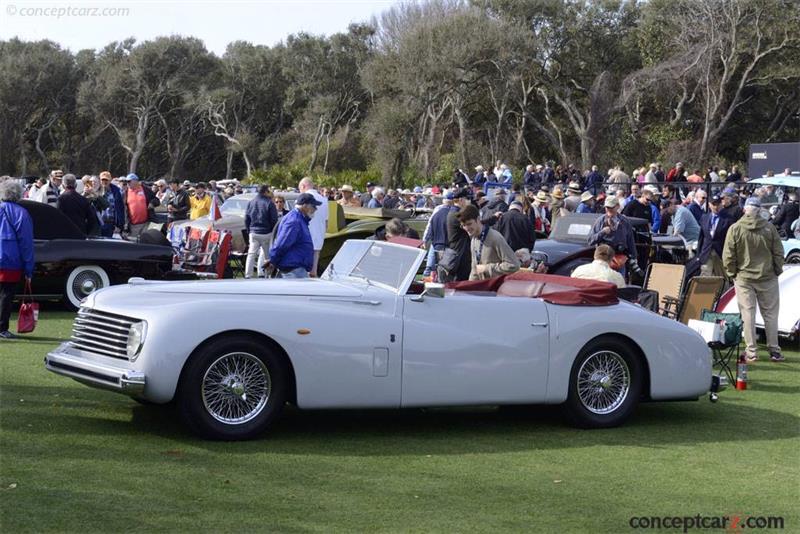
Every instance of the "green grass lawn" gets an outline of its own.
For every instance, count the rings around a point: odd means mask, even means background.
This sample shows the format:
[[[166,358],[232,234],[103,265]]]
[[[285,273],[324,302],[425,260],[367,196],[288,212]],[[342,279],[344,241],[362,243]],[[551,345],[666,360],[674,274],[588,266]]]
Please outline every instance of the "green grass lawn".
[[[627,532],[631,516],[748,514],[785,517],[785,532],[800,532],[800,354],[787,350],[788,361],[779,365],[763,360],[750,367],[750,390],[723,392],[717,405],[707,401],[646,404],[624,428],[586,432],[567,427],[555,409],[500,411],[491,409],[355,412],[302,412],[288,409],[274,429],[260,440],[240,443],[204,442],[187,433],[169,409],[140,405],[124,396],[93,389],[45,371],[42,361],[45,352],[70,333],[72,314],[45,309],[36,332],[22,340],[0,343],[0,531],[5,532],[103,532],[144,530],[244,532],[466,531]]]

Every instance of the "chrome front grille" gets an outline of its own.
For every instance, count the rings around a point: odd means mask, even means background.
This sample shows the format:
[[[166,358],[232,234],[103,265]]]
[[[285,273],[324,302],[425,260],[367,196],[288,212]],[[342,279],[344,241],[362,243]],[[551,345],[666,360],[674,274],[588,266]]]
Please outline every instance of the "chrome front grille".
[[[74,348],[84,351],[120,359],[128,360],[127,345],[130,326],[139,320],[90,308],[81,307],[73,324],[73,329],[70,343]]]

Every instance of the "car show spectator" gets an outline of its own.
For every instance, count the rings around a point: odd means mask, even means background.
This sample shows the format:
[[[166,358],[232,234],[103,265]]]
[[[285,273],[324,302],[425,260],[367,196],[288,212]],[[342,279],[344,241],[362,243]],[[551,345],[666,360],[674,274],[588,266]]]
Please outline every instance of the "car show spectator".
[[[692,200],[687,207],[694,217],[697,222],[699,223],[703,215],[706,211],[705,209],[707,196],[706,191],[702,189],[697,189],[694,193]]]
[[[479,210],[480,211],[481,219],[484,220],[497,216],[498,213],[503,213],[507,211],[509,206],[506,201],[507,195],[505,188],[499,187],[494,189],[494,197],[483,205]]]
[[[372,199],[372,192],[376,185],[372,182],[367,182],[365,188],[366,186],[366,191],[360,195],[361,207],[368,207],[368,206]]]
[[[653,197],[652,190],[645,188],[637,198],[633,199],[629,199],[622,212],[622,214],[628,217],[632,217],[644,219],[651,223],[652,223],[652,212],[650,206]]]
[[[356,208],[362,207],[360,201],[354,195],[354,191],[352,186],[344,184],[340,189],[342,196],[337,202],[340,205],[347,208],[347,207]]]
[[[125,225],[125,206],[120,188],[111,182],[111,173],[108,171],[104,171],[99,174],[100,180],[100,194],[104,197],[107,204],[106,208],[100,212],[100,235],[104,237],[113,237],[115,230],[122,231]]]
[[[277,269],[279,278],[307,278],[314,265],[314,248],[309,226],[314,214],[322,203],[309,193],[301,193],[295,201],[295,208],[288,213],[281,221],[269,252],[270,263]]]
[[[551,226],[555,226],[556,222],[559,218],[568,214],[568,212],[564,206],[564,195],[560,187],[555,187],[552,192],[549,207],[549,213]]]
[[[779,233],[782,237],[788,237],[792,236],[791,225],[797,220],[800,215],[800,205],[798,205],[797,193],[788,193],[786,201],[779,207],[777,212],[770,222],[778,229]]]
[[[190,202],[189,220],[195,220],[208,215],[210,213],[212,198],[207,192],[207,188],[205,182],[199,182],[195,187],[195,194],[189,198]]]
[[[701,232],[698,240],[697,249],[698,259],[701,265],[701,276],[725,276],[725,271],[722,261],[723,246],[729,229],[734,222],[722,208],[722,198],[718,195],[714,195],[709,202],[709,212],[704,214],[700,222]]]
[[[149,189],[143,187],[137,175],[132,173],[127,176],[128,189],[125,195],[125,201],[127,208],[126,212],[127,218],[126,225],[128,234],[131,239],[137,239],[146,228],[151,216],[151,210],[158,206],[158,201],[153,192]]]
[[[745,358],[750,362],[757,360],[757,343],[755,319],[757,305],[763,319],[770,359],[775,362],[785,361],[778,342],[778,315],[780,303],[780,295],[778,277],[783,271],[783,248],[776,228],[760,216],[761,203],[756,197],[750,197],[745,204],[745,214],[739,221],[732,225],[725,240],[722,259],[726,273],[734,282],[737,301],[744,325],[744,334],[746,345]]]
[[[447,217],[451,211],[458,211],[458,209],[454,204],[454,194],[451,190],[444,194],[442,201],[442,205],[434,209],[433,214],[428,221],[423,237],[423,241],[429,245],[424,276],[430,276],[432,272],[435,272],[436,266],[448,243],[447,234]]]
[[[99,234],[99,222],[96,211],[92,205],[91,201],[76,191],[77,178],[72,174],[68,174],[63,176],[63,182],[66,190],[59,196],[56,207],[70,219],[80,231],[87,235],[95,234]]]
[[[488,226],[481,223],[478,209],[472,205],[467,205],[459,211],[457,217],[461,227],[470,238],[470,253],[471,265],[469,279],[474,280],[486,279],[503,274],[508,274],[518,271],[520,267],[520,262],[512,249],[500,233]]]
[[[593,262],[591,263],[579,266],[572,272],[571,277],[576,278],[602,281],[616,284],[618,288],[625,287],[626,283],[624,277],[618,272],[612,269],[610,263],[614,257],[614,251],[609,245],[601,244],[595,248]]]
[[[64,174],[62,170],[58,169],[53,169],[50,173],[48,182],[43,186],[39,190],[37,197],[30,199],[53,206],[55,206],[61,193],[62,178]]]
[[[576,212],[577,208],[581,202],[581,198],[582,190],[580,184],[577,182],[569,182],[567,193],[568,192],[567,196],[564,200],[564,206],[567,211],[571,213]]]
[[[595,213],[595,196],[591,192],[587,190],[582,193],[580,199],[580,203],[576,209],[576,213]]]
[[[317,201],[321,203],[321,207],[315,211],[309,226],[314,248],[314,253],[313,266],[310,272],[312,277],[316,277],[319,259],[319,255],[323,246],[329,217],[328,200],[316,190],[315,184],[311,178],[305,177],[300,182],[298,188],[301,194],[311,194]]]
[[[268,185],[261,185],[258,193],[248,204],[245,211],[245,228],[248,232],[249,242],[245,268],[245,278],[251,278],[256,260],[262,253],[264,258],[268,255],[272,237],[272,233],[278,218],[277,210],[270,197],[270,190]],[[263,278],[265,274],[262,261],[258,261],[257,274],[259,278]]]
[[[437,267],[437,277],[440,282],[468,280],[471,266],[469,250],[470,244],[470,237],[461,227],[457,214],[469,204],[469,192],[466,188],[454,192],[453,204],[459,210],[450,210],[447,214],[446,224],[447,238],[447,246],[442,254]]]
[[[504,213],[497,221],[494,227],[503,237],[509,245],[513,251],[525,248],[529,250],[533,250],[535,241],[535,232],[528,216],[523,213],[523,202],[514,199],[509,207],[508,211]]]
[[[722,210],[731,218],[734,223],[740,219],[744,213],[742,208],[740,205],[740,198],[736,191],[730,190],[722,192]]]
[[[173,223],[179,221],[187,220],[191,207],[189,194],[182,185],[178,178],[172,178],[169,184],[172,194],[167,204],[167,217],[168,223]]]
[[[27,210],[19,205],[23,192],[22,186],[16,181],[4,175],[0,180],[0,339],[12,339],[17,336],[9,331],[9,324],[13,302],[20,281],[30,282],[33,275],[34,261],[33,222]]]
[[[286,201],[284,196],[280,195],[276,195],[272,198],[276,208],[278,216],[278,221],[284,216],[289,213],[289,211],[286,206]]]
[[[604,203],[605,213],[597,218],[590,232],[589,245],[607,244],[614,250],[615,254],[622,254],[633,260],[637,259],[637,253],[635,245],[633,228],[625,216],[619,213],[619,200],[615,197],[607,197]]]
[[[371,209],[382,208],[385,195],[383,189],[377,187],[372,190],[371,195],[372,198],[369,201],[366,207]]]
[[[156,189],[155,193],[161,205],[168,205],[174,193],[173,192],[165,179],[160,179],[155,183]]]
[[[675,204],[670,205],[670,213],[672,216],[673,235],[679,235],[689,244],[696,242],[700,234],[700,226],[694,216],[689,209],[681,205]]]

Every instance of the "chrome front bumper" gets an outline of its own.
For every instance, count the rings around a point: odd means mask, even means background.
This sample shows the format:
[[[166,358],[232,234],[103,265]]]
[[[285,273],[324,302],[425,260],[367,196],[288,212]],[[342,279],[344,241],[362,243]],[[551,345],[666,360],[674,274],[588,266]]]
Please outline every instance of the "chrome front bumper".
[[[63,343],[56,349],[48,353],[44,360],[46,368],[51,372],[72,378],[87,385],[110,390],[132,396],[137,396],[143,393],[146,382],[146,377],[144,373],[123,367],[101,364],[78,354],[75,350],[70,348],[69,343]]]

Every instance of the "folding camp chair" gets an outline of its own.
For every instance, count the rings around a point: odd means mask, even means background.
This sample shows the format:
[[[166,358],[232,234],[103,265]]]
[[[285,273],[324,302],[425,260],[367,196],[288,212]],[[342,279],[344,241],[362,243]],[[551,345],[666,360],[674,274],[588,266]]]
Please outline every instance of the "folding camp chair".
[[[719,366],[720,373],[724,371],[729,380],[729,384],[735,384],[736,374],[730,366],[736,364],[739,353],[739,348],[742,340],[743,324],[741,314],[737,313],[727,313],[713,312],[706,309],[702,311],[701,320],[708,322],[719,322],[724,321],[725,325],[723,342],[709,342],[708,345],[712,350],[713,358],[713,365]]]
[[[195,253],[196,260],[182,262],[184,267],[188,267],[199,274],[204,273],[208,277],[224,278],[230,252],[232,238],[230,233],[221,231],[212,230],[208,232],[208,236],[205,249],[199,253]]]
[[[645,278],[644,289],[658,292],[659,298],[659,312],[665,315],[671,314],[676,314],[677,310],[672,309],[675,305],[675,301],[670,299],[679,299],[682,293],[685,270],[685,265],[680,265],[657,263],[652,263],[648,266]]]
[[[191,263],[199,261],[207,245],[209,232],[201,228],[192,227],[186,237],[185,243],[179,252],[179,256],[178,260],[180,264]]]
[[[249,233],[247,229],[242,229],[241,233],[245,247],[244,251],[239,251],[231,250],[230,255],[230,262],[234,278],[241,274],[243,277],[247,275],[245,272],[246,268],[246,261],[249,249]]]
[[[700,319],[702,315],[703,310],[713,310],[724,284],[724,280],[722,277],[708,276],[697,276],[690,280],[684,296],[678,307],[678,320],[687,325],[690,319]]]

